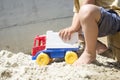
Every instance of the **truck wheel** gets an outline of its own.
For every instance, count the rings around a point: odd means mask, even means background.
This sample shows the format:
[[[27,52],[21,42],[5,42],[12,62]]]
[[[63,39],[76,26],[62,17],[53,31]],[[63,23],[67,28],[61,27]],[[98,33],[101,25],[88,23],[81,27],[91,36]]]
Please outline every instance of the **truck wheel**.
[[[40,53],[37,58],[36,60],[37,64],[41,66],[41,65],[45,65],[49,64],[50,61],[50,57],[45,53]]]
[[[72,51],[68,51],[67,53],[66,51],[65,59],[66,63],[71,64],[73,64],[78,58],[77,53],[76,53]]]

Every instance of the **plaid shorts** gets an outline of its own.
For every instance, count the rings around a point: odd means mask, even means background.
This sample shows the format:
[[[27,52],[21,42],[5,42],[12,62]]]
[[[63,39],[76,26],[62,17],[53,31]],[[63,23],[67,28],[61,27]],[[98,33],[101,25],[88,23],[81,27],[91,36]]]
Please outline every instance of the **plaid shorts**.
[[[112,10],[108,10],[101,7],[100,6],[101,16],[101,17],[98,23],[98,27],[99,31],[98,29],[99,33],[98,31],[98,37],[107,36],[105,35],[113,34],[120,31],[120,17],[117,13]]]

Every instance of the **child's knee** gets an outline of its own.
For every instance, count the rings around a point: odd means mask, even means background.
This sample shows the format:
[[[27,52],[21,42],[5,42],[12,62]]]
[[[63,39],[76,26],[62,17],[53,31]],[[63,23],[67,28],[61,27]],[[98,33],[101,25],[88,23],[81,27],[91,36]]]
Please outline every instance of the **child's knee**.
[[[94,5],[89,4],[87,5],[81,6],[79,13],[80,15],[80,20],[85,21],[91,19],[101,18],[100,17],[100,11],[99,7],[98,7]]]

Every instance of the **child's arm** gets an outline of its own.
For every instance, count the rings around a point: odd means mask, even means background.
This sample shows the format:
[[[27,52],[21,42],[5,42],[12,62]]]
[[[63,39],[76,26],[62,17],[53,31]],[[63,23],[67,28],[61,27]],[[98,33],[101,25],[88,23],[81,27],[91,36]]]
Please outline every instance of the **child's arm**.
[[[60,30],[59,33],[60,37],[64,40],[70,40],[71,36],[72,33],[76,32],[81,31],[80,27],[81,28],[80,24],[80,20],[79,13],[74,13],[73,20],[72,21],[72,25],[70,27]],[[95,0],[84,0],[82,4],[81,5],[81,6],[87,4],[95,4]]]
[[[72,27],[72,31],[74,32],[78,32],[80,28],[80,22],[79,17],[79,13],[74,13],[72,24],[70,27]],[[80,6],[87,4],[95,4],[95,0],[84,0],[82,4]]]
[[[80,24],[79,17],[79,13],[74,13],[73,20],[72,21],[72,25],[70,27],[63,29],[59,31],[59,35],[62,39],[66,41],[66,40],[70,40],[71,36],[72,33],[77,32],[80,30]]]

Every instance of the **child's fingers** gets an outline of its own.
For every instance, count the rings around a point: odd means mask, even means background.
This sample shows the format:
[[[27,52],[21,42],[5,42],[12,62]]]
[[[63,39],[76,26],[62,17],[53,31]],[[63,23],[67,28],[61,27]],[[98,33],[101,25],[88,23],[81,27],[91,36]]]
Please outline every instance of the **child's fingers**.
[[[72,39],[71,38],[71,33],[69,31],[68,36],[68,40]]]
[[[63,29],[65,30],[60,31],[59,34],[59,35],[62,39],[62,40],[66,41],[71,39],[71,33],[67,30]]]
[[[63,39],[64,37],[65,32],[66,31],[62,30],[59,32],[59,36]]]

